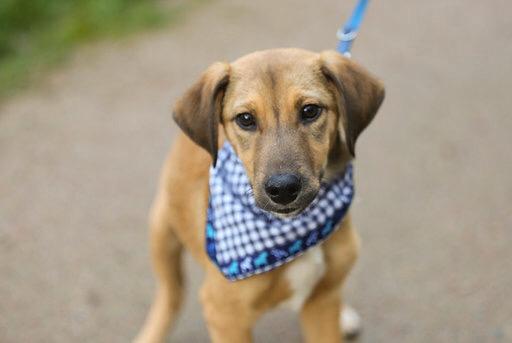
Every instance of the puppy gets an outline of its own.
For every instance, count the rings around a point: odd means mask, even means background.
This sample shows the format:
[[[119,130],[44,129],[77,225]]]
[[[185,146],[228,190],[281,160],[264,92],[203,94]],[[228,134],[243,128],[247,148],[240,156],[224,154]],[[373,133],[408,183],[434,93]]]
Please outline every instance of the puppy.
[[[157,280],[156,295],[144,326],[136,339],[139,343],[164,341],[168,330],[175,319],[181,303],[183,290],[182,253],[186,248],[205,270],[205,278],[200,293],[205,318],[212,342],[252,342],[251,329],[263,313],[281,304],[288,305],[299,312],[303,337],[306,342],[340,342],[344,337],[340,316],[343,306],[341,292],[343,283],[358,255],[359,243],[348,212],[336,223],[336,229],[322,242],[273,269],[234,281],[228,278],[211,259],[205,246],[207,217],[210,192],[209,184],[210,168],[214,171],[220,148],[228,141],[243,166],[250,186],[250,196],[257,208],[277,218],[292,219],[307,209],[318,195],[322,184],[328,183],[346,171],[354,155],[356,139],[373,119],[384,98],[383,84],[352,61],[333,51],[318,53],[297,49],[275,49],[248,54],[232,63],[215,63],[208,68],[194,85],[178,100],[174,110],[174,118],[183,132],[176,140],[165,163],[158,192],[150,217],[150,239],[152,260]],[[353,320],[354,313],[347,312],[343,315]]]

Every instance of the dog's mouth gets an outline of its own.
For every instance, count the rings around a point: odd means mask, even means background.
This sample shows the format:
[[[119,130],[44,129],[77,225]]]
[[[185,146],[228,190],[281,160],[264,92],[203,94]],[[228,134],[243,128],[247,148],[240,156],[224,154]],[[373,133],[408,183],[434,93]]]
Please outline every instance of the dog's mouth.
[[[276,210],[274,212],[278,214],[289,214],[293,212],[297,211],[297,208],[286,208],[282,209]]]

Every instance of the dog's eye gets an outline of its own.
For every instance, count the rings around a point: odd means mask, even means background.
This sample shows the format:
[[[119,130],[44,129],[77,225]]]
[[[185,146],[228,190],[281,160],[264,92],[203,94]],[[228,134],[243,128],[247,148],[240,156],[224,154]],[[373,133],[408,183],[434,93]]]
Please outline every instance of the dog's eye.
[[[242,114],[238,114],[235,118],[236,123],[240,126],[239,127],[243,129],[243,130],[252,131],[256,129],[256,121],[253,115],[249,113],[240,113]]]
[[[310,105],[305,105],[301,110],[300,112],[301,120],[306,123],[312,122],[316,120],[322,112],[322,108],[320,106],[312,104],[308,104]]]

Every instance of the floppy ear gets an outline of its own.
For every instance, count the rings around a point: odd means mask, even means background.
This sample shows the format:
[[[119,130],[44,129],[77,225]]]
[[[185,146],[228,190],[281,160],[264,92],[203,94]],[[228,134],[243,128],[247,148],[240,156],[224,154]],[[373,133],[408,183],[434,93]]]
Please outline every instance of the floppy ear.
[[[222,108],[223,98],[225,90],[229,81],[229,64],[217,62],[213,64],[205,71],[197,82],[190,88],[185,93],[177,102],[174,108],[173,116],[175,121],[188,137],[211,154],[214,167],[216,163],[218,146],[218,129]]]
[[[338,102],[338,110],[341,117],[339,119],[340,131],[344,134],[348,150],[354,156],[355,143],[359,135],[368,125],[372,120],[377,112],[384,98],[385,93],[383,84],[364,69],[342,55],[335,51],[326,51],[321,53],[320,57],[321,61],[321,70],[329,82],[333,84]]]

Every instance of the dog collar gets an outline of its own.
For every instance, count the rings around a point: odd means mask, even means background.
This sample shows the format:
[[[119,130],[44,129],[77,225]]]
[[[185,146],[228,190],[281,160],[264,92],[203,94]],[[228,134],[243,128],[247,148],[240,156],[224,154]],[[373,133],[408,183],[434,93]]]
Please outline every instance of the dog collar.
[[[348,166],[344,173],[329,183],[322,183],[317,196],[308,207],[295,217],[289,218],[280,218],[256,206],[251,187],[243,165],[230,144],[226,142],[219,152],[216,167],[210,167],[209,189],[210,193],[206,229],[206,250],[210,258],[227,278],[231,280],[243,279],[253,275],[269,271],[296,258],[312,247],[324,241],[337,227],[349,208],[354,194],[352,170],[352,165]]]

